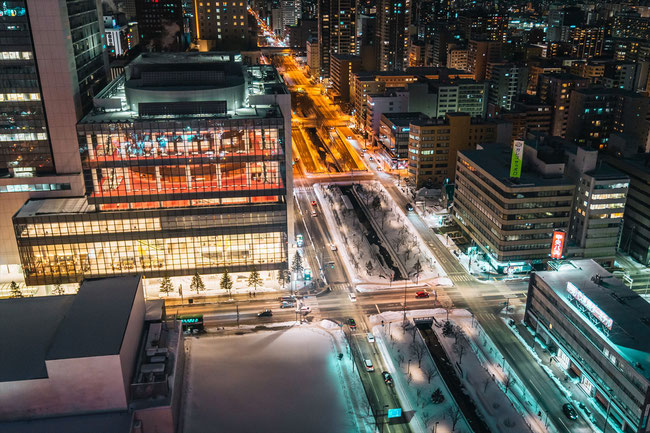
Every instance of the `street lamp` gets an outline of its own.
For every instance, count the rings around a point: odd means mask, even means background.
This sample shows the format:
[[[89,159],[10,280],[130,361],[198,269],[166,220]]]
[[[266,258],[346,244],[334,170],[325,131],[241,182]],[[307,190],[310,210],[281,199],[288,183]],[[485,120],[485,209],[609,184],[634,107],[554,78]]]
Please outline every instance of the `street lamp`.
[[[434,428],[433,433],[437,433],[437,427],[439,423],[439,422],[436,421],[434,425]]]

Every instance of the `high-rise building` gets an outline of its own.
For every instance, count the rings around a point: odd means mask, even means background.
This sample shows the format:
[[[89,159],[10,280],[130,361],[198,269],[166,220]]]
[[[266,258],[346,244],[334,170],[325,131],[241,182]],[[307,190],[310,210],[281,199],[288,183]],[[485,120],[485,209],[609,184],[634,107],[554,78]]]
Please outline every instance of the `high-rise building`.
[[[551,74],[543,74],[539,76],[539,86],[538,95],[541,101],[552,106],[553,114],[550,135],[564,137],[566,134],[571,94],[572,90],[588,86],[589,80],[572,74],[556,73]]]
[[[499,107],[511,110],[513,102],[518,96],[526,92],[528,81],[528,67],[511,64],[500,64],[493,67],[491,71],[489,86],[489,102]]]
[[[566,138],[573,140],[579,144],[585,144],[596,149],[603,149],[607,147],[611,133],[617,133],[636,143],[639,148],[644,146],[648,136],[648,130],[649,98],[640,94],[616,89],[594,88],[577,89],[572,92],[568,116]]]
[[[184,45],[184,41],[182,35],[184,29],[183,0],[165,0],[161,1],[141,0],[135,0],[136,6],[136,13],[141,42],[144,46],[152,50],[159,51],[179,51]]]
[[[404,70],[408,65],[408,53],[410,13],[411,5],[410,0],[379,0],[377,6],[376,44],[378,57],[378,66],[380,71]]]
[[[254,266],[261,270],[279,269],[287,265],[287,249],[292,237],[292,190],[291,157],[290,94],[274,67],[268,65],[244,67],[238,54],[173,53],[141,55],[127,66],[125,76],[110,83],[95,99],[95,110],[83,118],[77,126],[78,148],[81,152],[86,188],[85,197],[28,201],[13,217],[26,283],[31,284],[77,281],[81,278],[131,273],[153,276],[246,271]]]
[[[498,41],[482,40],[470,40],[468,44],[468,68],[467,70],[473,74],[476,81],[482,81],[486,79],[487,68],[489,63],[496,63],[500,61],[502,53],[501,51],[502,43]]]
[[[470,117],[467,113],[447,113],[445,118],[429,118],[413,121],[410,125],[409,139],[408,174],[412,184],[419,188],[425,185],[439,185],[453,178],[456,168],[459,151],[469,149],[475,149],[478,144],[499,142],[508,145],[511,141],[511,132],[510,125],[504,122],[474,118]]]
[[[488,117],[500,118],[512,123],[512,131],[513,140],[523,140],[527,138],[528,134],[541,135],[546,135],[549,133],[552,117],[552,110],[550,105],[542,103],[538,100],[531,97],[521,97],[513,102],[511,110],[506,110],[490,104],[488,107]]]
[[[200,51],[207,51],[216,49],[233,50],[243,50],[250,49],[256,46],[256,38],[255,33],[249,25],[249,16],[247,10],[248,0],[238,0],[236,1],[213,1],[197,2],[197,8],[195,12],[195,18]],[[280,24],[283,31],[285,27],[285,23],[281,18]],[[281,16],[285,9],[280,9]]]
[[[4,241],[0,247],[0,262],[3,271],[16,271],[20,261],[11,222],[12,215],[30,198],[73,196],[84,194],[78,146],[76,142],[76,123],[92,105],[93,96],[106,84],[107,60],[103,39],[103,22],[97,2],[72,2],[61,0],[24,0],[5,3],[0,18],[4,37],[0,39],[0,86],[1,122],[0,159],[0,193],[2,204],[0,215],[0,235]]]
[[[362,65],[362,61],[360,56],[334,54],[331,55],[330,72],[331,83],[337,97],[346,102],[350,100],[350,78],[352,74],[361,70]]]
[[[432,79],[420,78],[417,83],[409,84],[409,111],[420,111],[434,118],[443,117],[448,113],[461,112],[466,113],[473,117],[485,117],[488,101],[488,82],[479,82],[469,79]]]
[[[357,4],[356,0],[318,0],[318,37],[320,60],[321,76],[325,77],[329,77],[330,71],[330,54],[358,54],[358,50],[356,34]]]
[[[626,11],[617,13],[613,18],[611,32],[613,37],[617,38],[636,39],[646,40],[650,39],[650,18],[646,16],[642,17],[637,11]]]
[[[511,179],[510,172],[512,150],[510,146],[490,146],[480,150],[463,150],[459,152],[456,167],[454,202],[454,216],[486,257],[488,263],[499,273],[524,272],[531,270],[533,264],[548,260],[551,249],[553,230],[568,231],[570,213],[572,208],[575,184],[563,175],[562,159],[541,159],[541,163],[533,165],[543,167],[547,172],[530,169],[522,170],[520,179]],[[524,157],[531,155],[526,147]],[[556,167],[562,170],[557,172]]]
[[[596,409],[606,414],[612,430],[640,433],[647,429],[647,402],[650,398],[650,382],[648,378],[650,351],[647,338],[650,306],[646,300],[601,266],[591,260],[564,261],[560,270],[537,272],[531,275],[527,296],[524,322],[544,348],[552,347],[556,352],[553,358],[554,367],[571,372]]]
[[[104,25],[107,49],[110,56],[116,57],[125,55],[139,44],[139,34],[137,22],[127,22],[125,14],[118,14],[114,15],[104,15]]]
[[[627,158],[611,157],[607,159],[608,163],[628,176],[630,180],[628,195],[624,212],[623,227],[619,248],[644,265],[650,266],[650,162],[650,154],[646,153]]]
[[[567,42],[571,45],[573,57],[584,58],[588,58],[597,57],[603,55],[603,48],[606,32],[604,26],[595,26],[591,27],[575,27],[569,29],[566,42]]]
[[[549,42],[554,42],[565,41],[566,31],[572,27],[570,26],[578,26],[583,24],[584,13],[578,6],[566,6],[554,4],[555,5],[550,5],[547,18],[547,29],[546,40]]]

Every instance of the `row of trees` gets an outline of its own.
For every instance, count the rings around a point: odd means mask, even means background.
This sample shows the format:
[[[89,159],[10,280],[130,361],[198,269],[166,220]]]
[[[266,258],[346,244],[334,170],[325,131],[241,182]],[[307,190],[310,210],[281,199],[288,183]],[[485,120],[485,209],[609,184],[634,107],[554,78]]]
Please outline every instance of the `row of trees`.
[[[247,280],[247,285],[256,292],[257,288],[263,285],[263,281],[259,272],[255,267],[252,267]],[[206,290],[206,287],[201,275],[197,271],[193,276],[190,285],[190,289],[198,294]],[[234,282],[228,270],[225,270],[221,278],[219,287],[230,295],[233,288]],[[174,287],[170,277],[166,275],[161,279],[160,292],[168,294],[174,291]],[[284,288],[290,281],[290,273],[287,269],[278,271],[278,282]],[[302,258],[297,252],[292,265],[292,270],[298,273],[303,271]],[[179,294],[182,290],[179,286]]]

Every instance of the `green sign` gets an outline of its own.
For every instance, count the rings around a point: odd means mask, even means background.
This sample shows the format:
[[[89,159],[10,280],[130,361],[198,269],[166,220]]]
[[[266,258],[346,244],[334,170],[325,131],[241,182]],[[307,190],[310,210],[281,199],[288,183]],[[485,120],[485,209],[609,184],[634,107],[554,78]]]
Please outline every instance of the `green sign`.
[[[510,175],[511,178],[521,178],[521,173],[523,161],[524,142],[520,140],[515,140],[514,142],[512,156],[511,160]]]

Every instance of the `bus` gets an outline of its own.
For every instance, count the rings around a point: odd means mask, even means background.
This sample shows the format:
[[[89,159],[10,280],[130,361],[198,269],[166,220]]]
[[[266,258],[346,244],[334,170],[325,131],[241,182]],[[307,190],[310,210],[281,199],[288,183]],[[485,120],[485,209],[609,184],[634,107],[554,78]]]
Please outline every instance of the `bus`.
[[[203,318],[203,314],[188,314],[184,315],[180,315],[176,318],[181,322],[183,331],[195,332],[203,332],[204,328]]]

